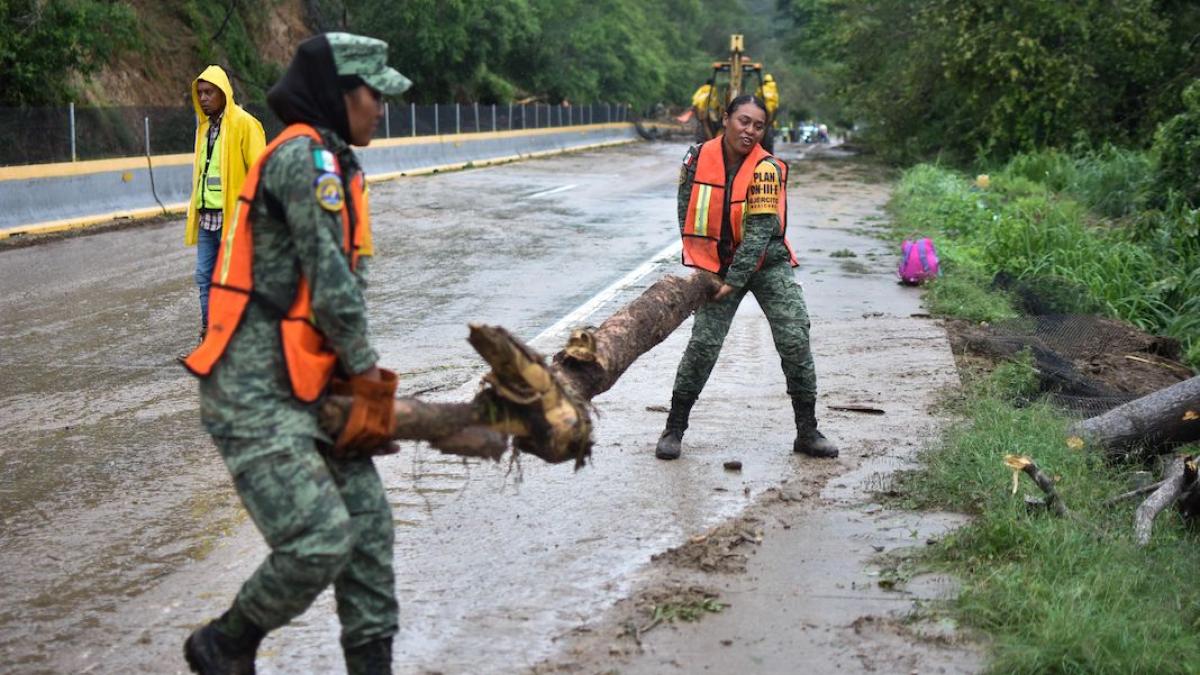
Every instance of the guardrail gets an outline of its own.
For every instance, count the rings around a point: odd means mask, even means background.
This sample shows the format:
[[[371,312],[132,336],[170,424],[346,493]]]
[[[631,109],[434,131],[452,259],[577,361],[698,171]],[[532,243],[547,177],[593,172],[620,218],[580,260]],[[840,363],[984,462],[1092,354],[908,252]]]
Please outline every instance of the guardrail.
[[[185,211],[191,191],[192,152],[20,166],[0,167],[0,239],[78,229],[119,219],[143,218]],[[499,163],[527,157],[637,140],[638,136],[631,122],[598,122],[591,124],[489,131],[468,131],[463,133],[379,138],[366,148],[356,149],[370,180],[385,180],[401,176]],[[457,129],[462,129],[461,117]]]
[[[53,107],[0,108],[0,167],[19,165],[101,159],[150,154],[191,153],[197,120],[192,105],[164,107],[142,106],[110,107],[80,107],[70,105]],[[523,130],[630,121],[629,108],[624,104],[600,103],[574,105],[457,103],[424,105],[385,102],[385,117],[376,132],[376,138],[414,137],[490,131]],[[269,139],[282,129],[282,124],[262,105],[246,105],[246,109],[261,121]]]

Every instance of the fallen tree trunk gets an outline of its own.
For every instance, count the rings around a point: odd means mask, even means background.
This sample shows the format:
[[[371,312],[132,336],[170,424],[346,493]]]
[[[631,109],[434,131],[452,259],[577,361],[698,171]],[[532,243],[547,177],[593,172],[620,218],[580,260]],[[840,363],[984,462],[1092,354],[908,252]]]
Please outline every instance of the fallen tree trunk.
[[[1143,547],[1149,543],[1154,520],[1159,513],[1178,499],[1188,481],[1189,466],[1187,457],[1177,457],[1168,467],[1162,484],[1135,511],[1135,537],[1138,546]],[[1194,471],[1191,477],[1194,481]]]
[[[392,437],[397,440],[424,440],[446,454],[498,459],[511,445],[551,463],[573,460],[580,467],[591,453],[590,399],[609,389],[636,359],[659,343],[714,294],[721,284],[717,276],[699,271],[686,278],[666,276],[595,329],[575,330],[564,349],[554,356],[552,365],[547,365],[541,356],[502,328],[472,324],[468,340],[493,369],[484,378],[484,388],[468,403],[428,403],[415,398],[396,399]],[[334,438],[344,424],[350,401],[337,397],[328,397],[319,409],[320,425]]]
[[[1094,446],[1116,451],[1123,451],[1141,447],[1160,452],[1178,445],[1200,440],[1200,377],[1194,377],[1117,407],[1104,414],[1077,423],[1070,428],[1068,433]]]

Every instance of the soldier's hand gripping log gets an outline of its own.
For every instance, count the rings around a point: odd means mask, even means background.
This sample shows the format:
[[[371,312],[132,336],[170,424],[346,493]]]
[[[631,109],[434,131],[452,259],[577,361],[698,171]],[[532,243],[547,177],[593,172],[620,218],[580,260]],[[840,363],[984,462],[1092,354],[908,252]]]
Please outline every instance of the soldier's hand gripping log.
[[[510,446],[552,463],[574,460],[578,466],[586,462],[592,447],[590,400],[609,389],[636,359],[662,341],[721,287],[720,278],[706,272],[697,272],[688,277],[665,276],[597,327],[574,330],[566,346],[547,364],[541,356],[503,328],[471,324],[469,342],[493,369],[483,378],[482,388],[471,401],[460,403],[433,403],[414,398],[396,398],[391,438],[398,440],[424,440],[445,454],[498,459]],[[319,410],[321,427],[336,438],[349,413],[349,399],[330,395]]]

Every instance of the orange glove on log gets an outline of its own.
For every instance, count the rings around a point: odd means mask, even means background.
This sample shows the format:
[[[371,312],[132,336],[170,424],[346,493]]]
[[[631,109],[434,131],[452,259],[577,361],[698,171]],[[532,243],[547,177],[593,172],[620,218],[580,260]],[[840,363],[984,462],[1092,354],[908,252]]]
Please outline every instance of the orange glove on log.
[[[352,403],[346,424],[336,440],[332,454],[335,458],[346,459],[393,453],[397,449],[391,442],[391,434],[394,418],[394,399],[398,381],[397,375],[392,371],[380,368],[378,381],[359,376],[352,376],[347,380],[338,380],[333,383],[332,393],[352,396]]]

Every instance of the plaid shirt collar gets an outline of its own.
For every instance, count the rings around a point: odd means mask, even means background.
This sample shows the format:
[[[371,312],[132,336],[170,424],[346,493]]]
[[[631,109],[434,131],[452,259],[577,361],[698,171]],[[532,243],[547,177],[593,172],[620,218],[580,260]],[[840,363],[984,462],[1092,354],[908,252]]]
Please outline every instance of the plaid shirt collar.
[[[216,116],[209,118],[210,126],[208,133],[208,140],[210,144],[215,142],[219,136],[221,124],[223,119],[223,111]]]

